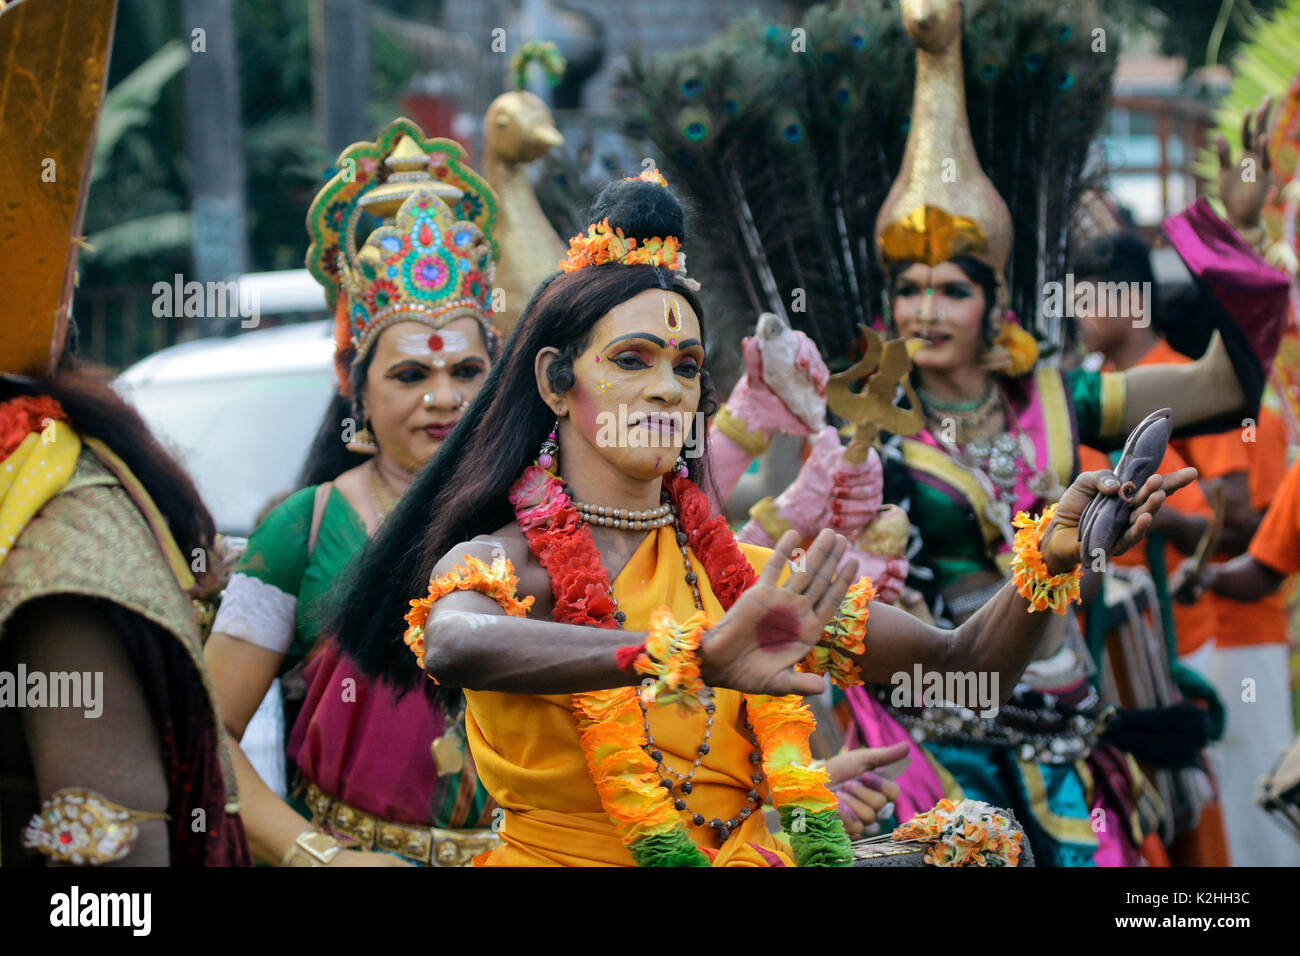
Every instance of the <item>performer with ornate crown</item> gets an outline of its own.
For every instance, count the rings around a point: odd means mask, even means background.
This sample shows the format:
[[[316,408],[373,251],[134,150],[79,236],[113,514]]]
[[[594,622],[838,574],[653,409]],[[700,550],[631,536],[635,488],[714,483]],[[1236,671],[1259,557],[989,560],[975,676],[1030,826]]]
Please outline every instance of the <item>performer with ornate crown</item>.
[[[365,672],[403,687],[425,682],[435,697],[465,687],[467,735],[484,784],[505,810],[501,847],[478,859],[483,864],[850,865],[852,856],[823,773],[808,766],[812,716],[797,695],[820,692],[823,672],[842,684],[881,679],[918,661],[931,670],[997,670],[1009,688],[1043,637],[1050,610],[1063,611],[1078,585],[1078,517],[1096,495],[1114,495],[1119,483],[1105,472],[1083,474],[1047,514],[1025,523],[1017,548],[1026,570],[954,634],[872,600],[871,581],[837,569],[848,542],[827,529],[815,539],[799,572],[785,574],[795,534],[784,535],[773,551],[738,544],[687,471],[707,471],[707,454],[689,467],[679,456],[688,441],[701,440],[695,413],[712,411],[712,384],[704,365],[702,305],[680,270],[681,208],[666,187],[639,179],[613,183],[596,202],[587,235],[574,237],[563,271],[534,294],[507,349],[457,431],[416,481],[363,555],[338,618],[338,640]],[[1190,471],[1145,482],[1115,548],[1139,541],[1166,492],[1193,478]],[[758,810],[769,797],[780,812],[790,843],[771,835]]]
[[[288,706],[289,754],[303,780],[291,806],[284,804],[237,752],[251,844],[259,860],[285,865],[461,864],[496,842],[488,827],[495,806],[478,781],[455,700],[440,712],[418,694],[399,699],[359,674],[324,635],[321,608],[345,568],[391,512],[419,469],[442,447],[485,381],[500,344],[489,311],[497,248],[493,230],[498,210],[494,193],[452,140],[426,138],[411,121],[398,118],[373,142],[353,144],[339,156],[338,171],[317,196],[308,214],[308,266],[336,310],[338,392],[322,422],[302,477],[302,487],[268,515],[255,531],[225,594],[206,652],[231,737],[237,740],[277,674],[287,687],[304,686]],[[380,223],[359,246],[360,232],[374,219]]]
[[[978,164],[967,125],[961,67],[961,7],[953,2],[936,4],[924,15],[904,4],[904,22],[918,49],[912,124],[900,173],[876,219],[877,248],[890,285],[885,318],[902,334],[927,343],[916,353],[914,381],[927,428],[901,441],[913,521],[924,544],[912,563],[933,571],[934,612],[958,624],[1001,587],[1013,555],[1012,512],[1041,508],[1060,494],[1062,480],[1075,473],[1078,443],[1113,448],[1154,406],[1169,405],[1176,426],[1236,424],[1258,406],[1264,373],[1278,345],[1285,290],[1241,237],[1200,202],[1166,224],[1171,241],[1226,309],[1210,305],[1183,321],[1201,326],[1202,359],[1185,365],[1152,365],[1117,373],[1068,372],[1036,363],[1037,344],[1005,314],[1007,261],[1013,235],[1007,207]],[[1030,827],[1031,839],[1047,863],[1134,862],[1140,836],[1128,826],[1092,827],[1092,813],[1100,805],[1121,821],[1132,819],[1130,800],[1112,782],[1114,761],[1100,752],[1097,698],[1087,679],[1090,661],[1071,617],[1064,628],[1045,643],[1023,677],[1023,691],[996,721],[955,718],[951,708],[894,712],[966,794],[1013,808]],[[859,726],[873,744],[894,740],[881,707],[859,691],[851,694]],[[932,789],[916,803],[923,809],[941,779],[921,764]],[[948,160],[955,162],[955,175],[941,175]]]
[[[214,524],[190,480],[120,396],[77,359],[70,307],[94,135],[102,101],[115,5],[113,0],[30,0],[0,9],[0,88],[29,91],[0,99],[0,165],[9,173],[0,259],[24,265],[8,273],[0,320],[0,852],[4,865],[245,866],[251,861],[239,814],[239,790],[225,750],[218,710],[203,662],[197,611],[215,585],[212,573],[191,574],[191,562],[201,553],[215,569]],[[42,177],[42,164],[57,164],[58,180]]]

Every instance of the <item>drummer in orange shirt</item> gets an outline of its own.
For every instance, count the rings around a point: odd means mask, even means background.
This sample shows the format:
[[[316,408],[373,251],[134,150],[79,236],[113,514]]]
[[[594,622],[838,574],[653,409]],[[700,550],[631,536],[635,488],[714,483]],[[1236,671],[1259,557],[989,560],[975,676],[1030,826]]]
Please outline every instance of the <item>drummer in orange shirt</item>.
[[[1224,810],[1230,856],[1233,865],[1300,865],[1300,849],[1281,845],[1253,803],[1254,782],[1269,766],[1290,735],[1286,654],[1284,611],[1279,603],[1246,605],[1213,597],[1174,607],[1180,660],[1209,679],[1222,699],[1228,716],[1223,739],[1209,750]],[[1226,557],[1243,551],[1259,523],[1258,501],[1267,500],[1269,483],[1277,481],[1271,467],[1284,459],[1285,432],[1272,412],[1261,412],[1260,423],[1244,422],[1242,429],[1173,440],[1168,451],[1199,470],[1202,496],[1184,495],[1164,521],[1168,547],[1165,566],[1172,572],[1185,556],[1193,553],[1212,515],[1207,502],[1221,488],[1224,500],[1224,524],[1218,543]],[[1081,258],[1083,268],[1100,281],[1125,282],[1134,295],[1144,295],[1148,302],[1131,302],[1115,316],[1102,314],[1100,294],[1076,303],[1075,310],[1086,346],[1105,355],[1107,371],[1157,363],[1186,363],[1193,360],[1174,349],[1160,334],[1177,314],[1176,308],[1159,310],[1147,246],[1133,234],[1122,234],[1091,242]],[[1242,679],[1252,677],[1255,694],[1244,694]],[[1271,661],[1281,651],[1280,667]]]

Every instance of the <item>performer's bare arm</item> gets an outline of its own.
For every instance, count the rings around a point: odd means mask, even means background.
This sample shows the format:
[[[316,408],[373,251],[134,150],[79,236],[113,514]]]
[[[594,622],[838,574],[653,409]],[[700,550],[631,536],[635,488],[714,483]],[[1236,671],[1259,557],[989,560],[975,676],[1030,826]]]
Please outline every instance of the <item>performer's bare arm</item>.
[[[490,562],[496,549],[504,550],[520,574],[519,594],[539,598],[528,618],[506,617],[496,602],[476,592],[454,592],[436,603],[426,629],[426,671],[444,683],[474,689],[536,694],[570,693],[636,684],[638,679],[616,668],[615,649],[643,642],[645,635],[550,622],[550,579],[529,553],[521,537],[501,535],[469,542],[451,550],[433,571],[435,576],[450,570],[470,554]],[[821,677],[793,671],[837,608],[849,584],[849,576],[833,576],[847,542],[841,536],[823,530],[806,555],[805,570],[777,583],[797,537],[791,532],[784,535],[758,580],[700,641],[702,676],[712,686],[769,694],[814,694],[825,688]],[[858,662],[866,679],[888,684],[891,674],[918,664],[931,671],[998,671],[1002,696],[1008,695],[1042,638],[1050,615],[1029,612],[1028,604],[1009,584],[956,632],[935,628],[887,605],[873,602],[866,652]],[[1069,569],[1078,562],[1077,521],[1096,493],[1113,494],[1119,486],[1102,487],[1110,472],[1081,474],[1062,499],[1046,539],[1044,556],[1053,574]],[[1142,537],[1167,493],[1195,479],[1194,468],[1165,476],[1153,476],[1140,491],[1130,524],[1116,548],[1124,551]]]
[[[161,742],[147,700],[121,640],[92,601],[62,595],[56,599],[37,600],[19,609],[6,627],[7,669],[22,661],[28,673],[49,675],[57,673],[90,674],[101,689],[95,708],[57,706],[27,707],[22,712],[24,734],[35,772],[39,800],[44,801],[63,788],[87,788],[124,807],[146,813],[166,813],[168,802],[168,789]],[[138,836],[129,854],[111,866],[167,866],[169,862],[168,824],[159,818],[138,821]]]

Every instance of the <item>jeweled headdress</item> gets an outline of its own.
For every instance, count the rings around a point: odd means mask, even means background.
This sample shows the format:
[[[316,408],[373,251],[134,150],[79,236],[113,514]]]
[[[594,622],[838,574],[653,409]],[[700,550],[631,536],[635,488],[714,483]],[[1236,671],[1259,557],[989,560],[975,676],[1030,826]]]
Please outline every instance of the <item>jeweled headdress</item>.
[[[353,144],[339,156],[338,171],[315,198],[306,219],[312,241],[307,254],[307,268],[323,287],[336,315],[336,364],[341,390],[349,395],[348,367],[362,360],[383,328],[400,321],[418,321],[437,331],[455,318],[476,318],[490,350],[496,341],[489,314],[495,263],[500,255],[492,232],[498,213],[497,198],[485,180],[466,165],[464,148],[449,139],[427,138],[414,122],[401,117],[389,124],[375,141]],[[367,212],[382,222],[358,248],[359,232]]]
[[[900,5],[906,29],[916,45],[916,72],[911,121],[901,168],[877,217],[875,231],[878,256],[886,267],[898,262],[923,262],[931,266],[964,254],[988,265],[997,273],[1001,287],[1012,241],[1011,219],[1005,202],[979,164],[970,132],[967,114],[961,54],[962,10],[958,0],[903,0]]]

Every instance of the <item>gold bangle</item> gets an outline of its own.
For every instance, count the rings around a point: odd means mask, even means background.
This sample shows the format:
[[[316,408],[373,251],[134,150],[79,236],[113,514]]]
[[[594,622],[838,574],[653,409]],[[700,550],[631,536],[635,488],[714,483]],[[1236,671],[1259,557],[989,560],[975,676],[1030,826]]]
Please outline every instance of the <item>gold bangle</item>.
[[[772,436],[761,431],[750,430],[742,419],[731,411],[726,404],[722,404],[714,417],[714,422],[719,432],[737,445],[752,458],[758,458],[766,452],[772,440]]]
[[[791,526],[779,513],[775,505],[773,498],[769,496],[762,499],[750,508],[749,514],[751,519],[757,522],[770,537],[774,545]]]
[[[280,863],[281,867],[317,867],[329,865],[343,848],[338,840],[326,833],[313,829],[308,829],[299,834],[286,852]],[[314,845],[323,842],[324,846]]]
[[[167,814],[132,810],[109,800],[97,791],[85,788],[63,788],[52,794],[28,823],[23,835],[23,845],[59,862],[77,865],[96,865],[117,861],[129,854],[138,836],[137,822],[157,819],[168,820]]]

